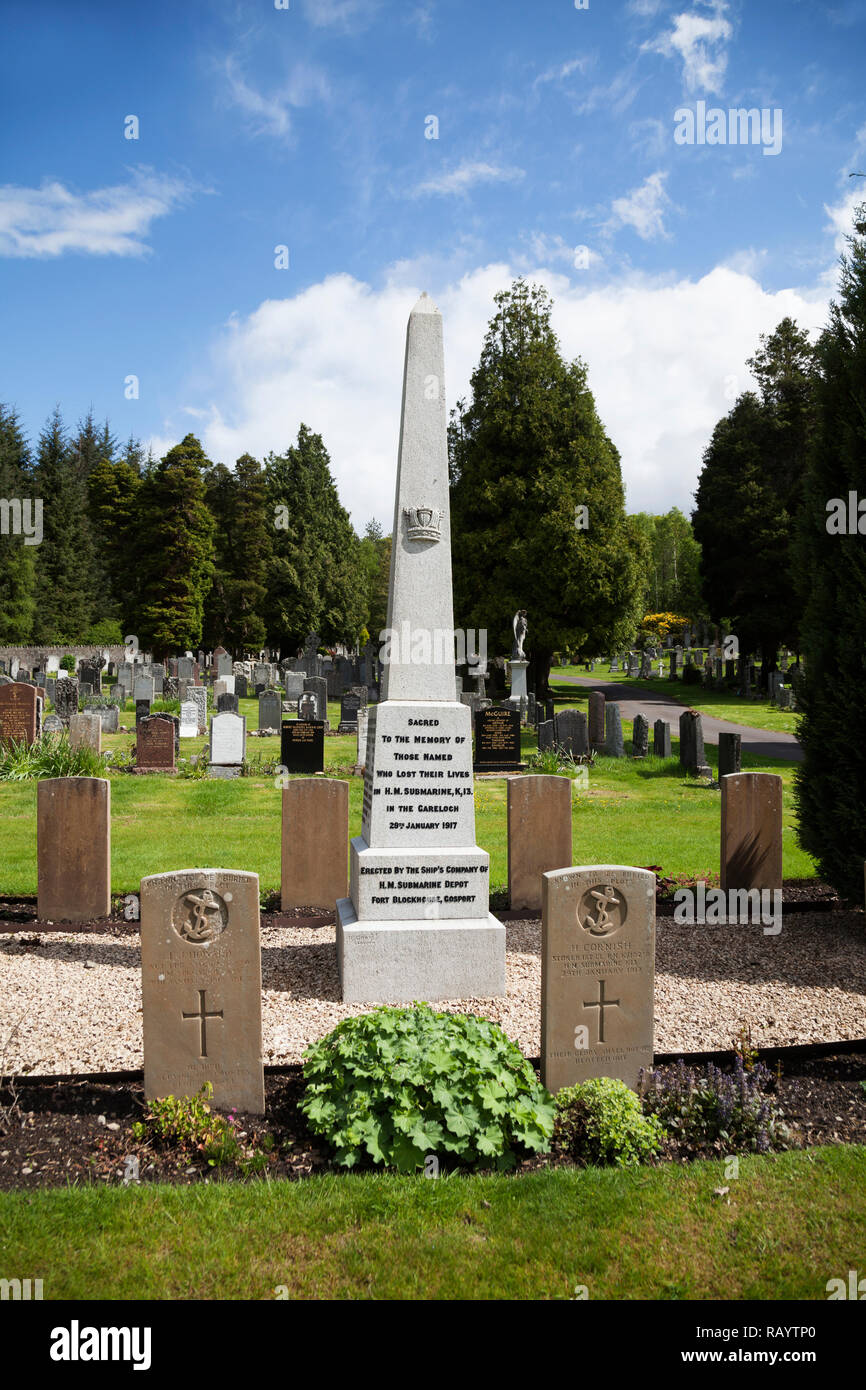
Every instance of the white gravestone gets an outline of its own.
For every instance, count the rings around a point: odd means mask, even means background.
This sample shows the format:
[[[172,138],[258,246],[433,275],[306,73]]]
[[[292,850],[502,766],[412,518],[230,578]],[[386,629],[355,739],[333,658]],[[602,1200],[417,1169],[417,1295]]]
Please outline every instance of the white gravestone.
[[[193,701],[182,701],[180,712],[180,729],[179,734],[180,738],[195,738],[198,734],[198,705]]]
[[[407,335],[386,639],[381,655],[385,668],[381,701],[370,709],[361,834],[350,843],[350,897],[337,902],[337,946],[344,1001],[368,1002],[500,996],[505,993],[505,929],[489,912],[489,856],[475,842],[470,709],[455,699],[453,617],[442,317],[424,294],[411,313]]]

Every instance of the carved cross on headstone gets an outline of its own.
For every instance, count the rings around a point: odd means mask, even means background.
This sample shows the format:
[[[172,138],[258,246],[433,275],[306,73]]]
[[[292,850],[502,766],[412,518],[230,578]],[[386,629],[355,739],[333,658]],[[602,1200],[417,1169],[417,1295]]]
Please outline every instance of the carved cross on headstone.
[[[599,980],[599,999],[596,1001],[584,1001],[584,1008],[599,1008],[598,1043],[605,1043],[604,1028],[604,1009],[607,1007],[620,1007],[620,999],[610,1001],[605,999],[605,980]]]
[[[222,1010],[208,1013],[206,1009],[206,990],[199,990],[199,1011],[190,1013],[182,1012],[183,1019],[188,1020],[198,1019],[200,1023],[201,1035],[200,1041],[201,1045],[200,1058],[208,1057],[207,1048],[207,1035],[206,1030],[207,1020],[214,1018],[223,1019],[224,1015]]]

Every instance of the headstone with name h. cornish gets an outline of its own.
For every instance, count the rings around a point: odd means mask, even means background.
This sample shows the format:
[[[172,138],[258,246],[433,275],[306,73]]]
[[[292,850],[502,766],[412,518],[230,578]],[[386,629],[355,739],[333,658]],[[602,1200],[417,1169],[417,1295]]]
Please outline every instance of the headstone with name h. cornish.
[[[519,771],[521,767],[520,711],[499,706],[479,711],[475,723],[475,745],[474,768],[475,772],[508,771]]]
[[[666,721],[659,719],[654,722],[653,755],[657,757],[669,758],[671,754],[671,735],[670,724]]]
[[[136,722],[136,766],[139,770],[156,771],[173,771],[175,767],[175,722],[168,714],[147,715]]]
[[[23,683],[14,682],[9,684],[0,685],[0,747],[8,747],[13,743],[31,746],[37,735],[38,720],[37,703],[38,698],[36,687]]]
[[[476,846],[470,710],[455,698],[453,650],[417,652],[411,632],[453,632],[446,406],[441,316],[425,294],[411,312],[407,334],[387,626],[393,632],[411,634],[407,651],[402,641],[385,666],[380,701],[370,709],[361,834],[351,844],[351,896],[337,902],[337,952],[344,1000],[371,1002],[502,996],[505,992],[505,930],[489,911],[489,854]],[[501,711],[519,726],[519,712]],[[479,711],[478,722],[495,711]]]
[[[653,871],[615,865],[564,868],[544,875],[542,922],[542,1081],[553,1093],[595,1077],[615,1077],[637,1090],[641,1067],[652,1067],[653,1050],[656,877]]]
[[[281,763],[290,774],[313,774],[322,772],[324,768],[324,724],[320,721],[282,719],[281,724]]]
[[[197,1095],[206,1082],[212,1085],[214,1105],[259,1115],[265,1111],[261,1016],[261,963],[258,874],[222,869],[194,869],[143,878],[140,890],[144,1087],[146,1099]]]

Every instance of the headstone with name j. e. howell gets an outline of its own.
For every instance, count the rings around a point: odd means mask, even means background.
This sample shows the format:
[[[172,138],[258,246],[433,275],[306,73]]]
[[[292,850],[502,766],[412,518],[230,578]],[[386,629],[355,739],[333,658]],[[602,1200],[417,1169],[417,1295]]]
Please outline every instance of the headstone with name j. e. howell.
[[[505,993],[505,929],[489,911],[489,856],[476,845],[472,767],[471,712],[455,695],[448,472],[442,319],[431,300],[424,294],[411,312],[407,334],[386,638],[382,654],[384,670],[380,701],[370,708],[361,833],[351,842],[350,896],[337,901],[337,950],[344,1000],[370,1002],[500,996]]]

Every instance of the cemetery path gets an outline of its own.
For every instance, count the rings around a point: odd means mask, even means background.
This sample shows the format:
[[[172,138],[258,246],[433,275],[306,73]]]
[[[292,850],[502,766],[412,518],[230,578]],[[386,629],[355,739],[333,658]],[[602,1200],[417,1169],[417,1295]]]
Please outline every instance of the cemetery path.
[[[684,709],[689,708],[687,703],[673,701],[649,689],[631,686],[627,687],[628,697],[623,695],[624,687],[620,683],[595,681],[591,677],[557,677],[558,682],[572,684],[600,691],[608,702],[619,704],[621,720],[632,719],[640,712],[648,717],[652,739],[652,724],[657,718],[670,722],[672,737],[678,737],[678,720]],[[799,762],[803,760],[802,748],[795,736],[781,731],[761,729],[734,723],[702,714],[702,727],[705,742],[717,745],[720,732],[740,734],[742,742],[742,751],[765,757]]]

